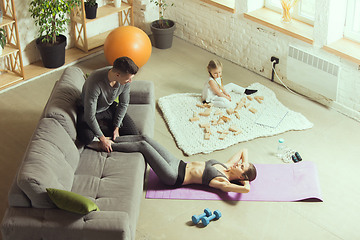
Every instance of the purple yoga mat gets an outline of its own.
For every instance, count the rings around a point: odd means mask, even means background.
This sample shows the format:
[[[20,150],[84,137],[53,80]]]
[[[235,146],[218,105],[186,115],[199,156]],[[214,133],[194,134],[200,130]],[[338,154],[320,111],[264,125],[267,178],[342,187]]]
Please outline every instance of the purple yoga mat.
[[[291,164],[254,164],[257,169],[257,178],[251,183],[251,188],[250,192],[245,194],[237,193],[228,193],[203,185],[197,184],[187,185],[177,188],[165,185],[161,182],[151,168],[150,171],[147,188],[146,198],[161,199],[177,199],[200,200],[214,200],[237,201],[264,201],[287,202],[305,200],[322,201],[320,185],[318,175],[317,167],[315,163],[307,161]]]

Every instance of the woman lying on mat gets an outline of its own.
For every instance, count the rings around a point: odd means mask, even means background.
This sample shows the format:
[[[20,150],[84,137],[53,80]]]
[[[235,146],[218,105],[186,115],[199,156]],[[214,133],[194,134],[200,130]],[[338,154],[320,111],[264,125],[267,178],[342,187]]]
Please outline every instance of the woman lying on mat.
[[[172,154],[156,141],[145,135],[129,135],[118,137],[112,145],[113,151],[126,152],[140,152],[160,179],[164,184],[178,186],[190,184],[202,184],[228,192],[247,193],[251,190],[249,182],[256,178],[256,169],[253,164],[248,162],[248,153],[247,149],[243,149],[230,158],[225,164],[221,163],[215,160],[211,160],[204,162],[194,162],[186,163],[176,158]]]

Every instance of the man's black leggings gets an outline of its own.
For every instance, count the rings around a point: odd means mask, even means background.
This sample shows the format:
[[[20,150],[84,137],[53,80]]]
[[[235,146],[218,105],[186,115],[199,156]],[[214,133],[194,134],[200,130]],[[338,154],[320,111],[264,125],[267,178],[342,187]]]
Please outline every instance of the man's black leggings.
[[[95,115],[98,122],[101,130],[106,137],[113,137],[114,126],[113,123],[113,116],[116,110],[116,103],[114,103],[105,111],[98,113]],[[84,108],[82,107],[78,107],[77,120],[77,137],[80,141],[86,145],[90,144],[93,140],[95,136],[94,132],[90,129],[84,118]],[[130,116],[126,113],[122,121],[122,125],[119,130],[119,136],[130,135],[139,135],[139,132],[135,124]]]

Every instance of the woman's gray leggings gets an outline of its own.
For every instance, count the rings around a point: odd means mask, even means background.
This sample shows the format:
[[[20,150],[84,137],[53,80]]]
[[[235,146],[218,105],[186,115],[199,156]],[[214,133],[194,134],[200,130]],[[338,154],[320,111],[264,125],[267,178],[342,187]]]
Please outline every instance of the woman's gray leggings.
[[[126,152],[140,152],[144,156],[145,160],[151,167],[162,182],[168,185],[173,185],[177,182],[180,160],[175,157],[166,149],[161,145],[151,138],[145,135],[128,135],[124,136],[117,137],[112,146],[113,151]]]

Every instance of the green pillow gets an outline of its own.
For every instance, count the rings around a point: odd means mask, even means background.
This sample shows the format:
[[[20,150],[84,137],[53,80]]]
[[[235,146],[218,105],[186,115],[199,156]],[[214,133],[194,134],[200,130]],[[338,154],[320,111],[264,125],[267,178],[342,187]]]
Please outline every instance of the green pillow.
[[[92,211],[100,211],[97,205],[89,199],[83,196],[76,193],[71,192],[64,190],[57,189],[51,188],[46,188],[46,190],[49,196],[56,206],[63,210],[69,211],[75,213],[82,214],[86,214]]]

